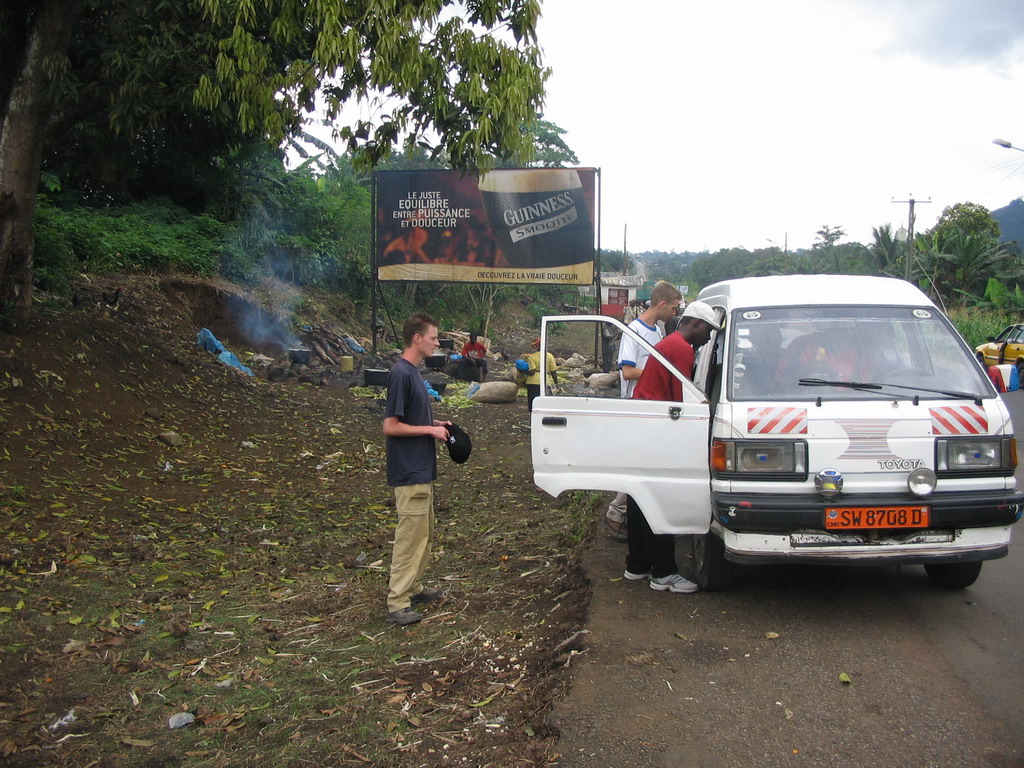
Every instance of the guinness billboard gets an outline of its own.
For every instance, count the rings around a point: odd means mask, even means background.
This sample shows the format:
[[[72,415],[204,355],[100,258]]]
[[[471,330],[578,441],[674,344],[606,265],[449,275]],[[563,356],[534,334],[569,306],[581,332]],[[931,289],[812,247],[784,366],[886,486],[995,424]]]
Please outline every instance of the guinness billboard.
[[[462,171],[386,171],[375,174],[376,225],[375,240],[376,275],[379,280],[434,280],[463,282],[538,283],[588,285],[594,282],[596,211],[596,169],[539,168],[535,169],[502,169],[489,172],[479,180]]]

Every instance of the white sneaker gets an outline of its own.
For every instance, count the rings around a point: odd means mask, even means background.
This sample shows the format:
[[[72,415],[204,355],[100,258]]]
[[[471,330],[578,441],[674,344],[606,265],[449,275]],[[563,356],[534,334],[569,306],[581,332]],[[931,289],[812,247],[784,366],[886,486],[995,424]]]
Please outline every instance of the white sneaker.
[[[646,580],[651,578],[651,574],[649,572],[645,573],[635,573],[625,570],[623,575],[625,579],[633,581]]]
[[[662,591],[666,590],[677,593],[692,593],[698,591],[698,585],[682,577],[678,574],[671,574],[667,576],[659,578],[652,578],[650,582],[650,587],[655,590]]]

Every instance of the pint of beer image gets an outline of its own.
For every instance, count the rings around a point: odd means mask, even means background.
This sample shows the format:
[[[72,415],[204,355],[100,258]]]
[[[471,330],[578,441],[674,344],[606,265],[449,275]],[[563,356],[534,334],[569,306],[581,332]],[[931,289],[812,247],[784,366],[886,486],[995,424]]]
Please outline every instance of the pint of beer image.
[[[540,268],[570,265],[594,260],[594,231],[579,176],[575,169],[548,169],[519,169],[491,171],[480,179],[479,188],[490,228],[508,266],[518,268]]]

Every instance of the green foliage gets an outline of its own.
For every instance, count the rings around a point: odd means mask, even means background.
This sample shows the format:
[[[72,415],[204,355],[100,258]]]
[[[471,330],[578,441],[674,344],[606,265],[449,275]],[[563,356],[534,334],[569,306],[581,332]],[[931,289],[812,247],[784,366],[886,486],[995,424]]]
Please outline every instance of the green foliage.
[[[127,206],[98,209],[83,207],[58,208],[45,198],[38,201],[35,225],[37,274],[41,288],[60,291],[66,287],[69,274],[77,270],[96,273],[179,271],[204,276],[216,275],[220,261],[231,257],[232,250],[228,243],[232,229],[208,216],[194,216],[166,201],[157,199]]]
[[[279,140],[299,127],[303,112],[312,110],[314,103],[334,122],[349,101],[389,104],[377,117],[341,127],[336,134],[369,165],[385,158],[400,141],[408,147],[437,136],[434,149],[445,154],[456,167],[489,167],[491,155],[529,157],[532,136],[520,129],[533,120],[543,99],[544,70],[535,41],[535,26],[541,9],[538,0],[491,0],[463,5],[450,0],[392,2],[383,7],[369,0],[341,3],[199,0],[199,6],[219,40],[208,56],[193,97],[196,105],[211,111],[225,109],[235,116],[243,131]],[[498,30],[509,30],[516,43],[509,42]]]
[[[370,192],[344,163],[325,176],[313,177],[306,168],[288,173],[274,155],[264,150],[233,162],[233,184],[226,192],[232,200],[231,208],[239,218],[238,249],[247,255],[245,259],[221,266],[226,277],[246,281],[271,273],[299,285],[333,288],[361,296],[369,295],[369,255]]]
[[[573,150],[568,146],[563,137],[566,131],[558,126],[539,117],[532,125],[531,143],[534,147],[534,160],[529,165],[541,167],[551,167],[574,166],[579,164],[579,159]]]
[[[845,230],[841,227],[833,227],[826,225],[816,232],[818,238],[812,246],[815,249],[826,249],[835,246],[841,238],[845,236]]]
[[[873,242],[869,249],[871,270],[873,274],[894,276],[900,274],[902,260],[906,254],[906,243],[898,241],[894,238],[891,224],[886,224],[872,229]]]
[[[749,275],[758,259],[755,254],[741,248],[724,249],[697,260],[689,268],[688,280],[701,287],[723,280],[739,278]]]
[[[944,302],[963,302],[978,303],[986,290],[989,279],[997,275],[1019,279],[1021,274],[1020,264],[997,239],[988,234],[949,228],[939,231],[934,229],[928,234],[915,237],[915,252],[919,261],[917,271],[927,282],[932,292]]]
[[[934,240],[940,248],[945,247],[947,238],[968,235],[978,236],[987,240],[999,238],[1000,226],[985,206],[970,202],[964,202],[945,207],[934,227],[925,233],[927,237]]]
[[[748,276],[757,276],[803,274],[812,273],[813,269],[809,258],[790,253],[782,253],[775,249],[776,253],[768,255],[758,260],[751,265],[748,271]]]
[[[519,166],[542,167],[570,167],[579,165],[579,158],[563,139],[566,130],[544,119],[539,113],[535,119],[523,124],[520,130],[532,147],[531,159],[525,158],[521,153],[512,155],[506,159],[496,163],[496,167],[510,168]]]
[[[667,280],[670,283],[679,285],[691,283],[692,279],[690,267],[694,262],[709,255],[705,252],[701,253],[687,252],[683,253],[669,252],[649,251],[636,254],[636,258],[643,260],[648,269],[648,275]]]
[[[242,131],[230,111],[201,109],[192,104],[192,94],[200,76],[216,52],[217,30],[204,19],[193,3],[158,0],[81,0],[82,8],[69,45],[67,65],[53,84],[55,108],[47,126],[48,136],[44,166],[49,175],[90,205],[122,204],[160,195],[195,213],[211,206],[219,170],[213,159],[227,152],[227,147],[265,138]]]
[[[1024,311],[1024,292],[1020,285],[1015,285],[1012,289],[994,277],[990,277],[987,283],[984,298],[986,302],[998,310],[1019,313]]]
[[[974,307],[960,307],[951,309],[948,313],[949,318],[972,349],[996,335],[1008,325],[1018,321],[1018,317],[1014,314],[999,310]]]

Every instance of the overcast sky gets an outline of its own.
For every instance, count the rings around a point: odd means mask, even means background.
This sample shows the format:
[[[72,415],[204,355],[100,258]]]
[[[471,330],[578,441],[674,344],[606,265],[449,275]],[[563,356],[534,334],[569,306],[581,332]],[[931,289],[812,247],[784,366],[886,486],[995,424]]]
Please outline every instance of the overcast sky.
[[[918,199],[916,231],[928,229],[947,205],[970,200],[995,210],[1024,194],[1024,153],[991,144],[997,136],[1024,147],[1024,0],[591,0],[545,0],[538,34],[551,75],[544,117],[568,131],[565,137],[584,165],[602,169],[602,248],[621,249],[626,226],[628,250],[715,250],[729,246],[809,248],[823,225],[844,227],[848,240],[870,243],[873,225],[906,226],[909,198]]]

